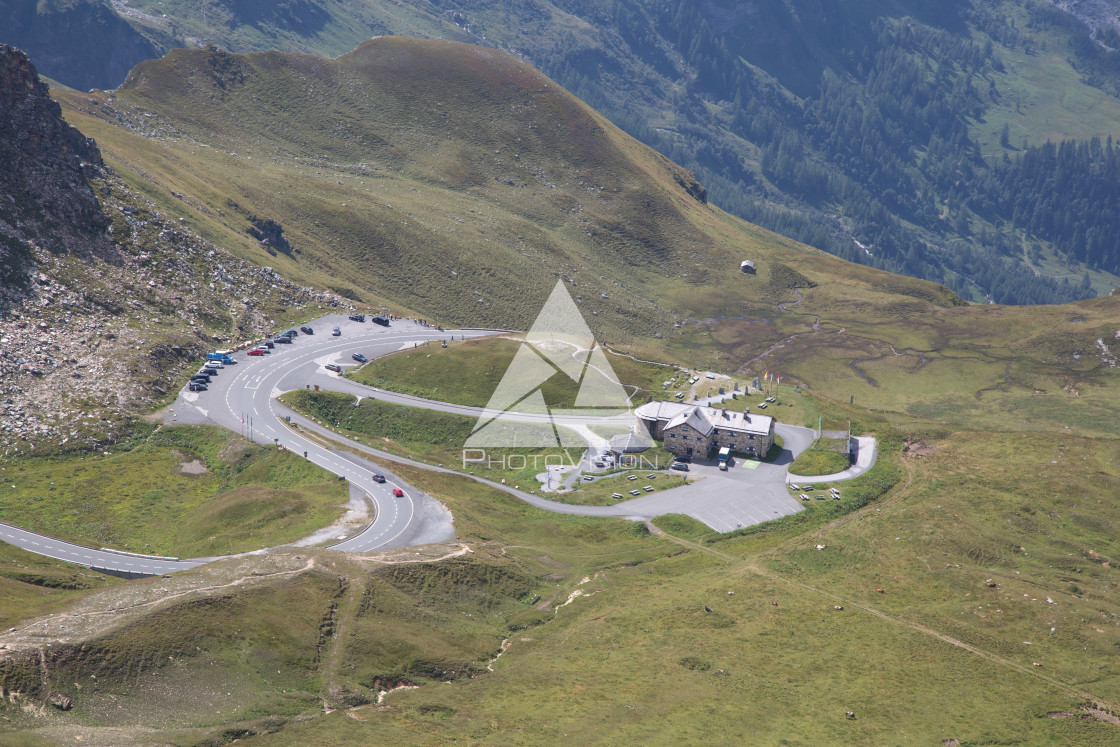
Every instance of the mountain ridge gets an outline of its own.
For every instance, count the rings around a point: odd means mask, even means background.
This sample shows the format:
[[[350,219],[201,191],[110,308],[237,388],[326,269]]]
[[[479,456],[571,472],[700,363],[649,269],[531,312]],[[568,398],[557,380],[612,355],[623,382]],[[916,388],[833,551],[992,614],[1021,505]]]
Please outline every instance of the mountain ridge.
[[[455,43],[383,36],[334,61],[276,52],[232,56],[217,49],[179,52],[140,67],[128,88],[89,97],[58,91],[69,119],[96,136],[113,167],[161,207],[250,261],[267,262],[285,275],[348,289],[351,298],[380,297],[391,311],[423,315],[439,324],[519,328],[530,324],[557,279],[564,280],[600,342],[634,354],[672,357],[706,369],[759,375],[774,368],[830,397],[862,398],[873,406],[934,408],[956,421],[972,411],[969,397],[992,399],[995,409],[1027,407],[1028,417],[1003,421],[1027,428],[1045,416],[1069,425],[1092,423],[1093,432],[1115,432],[1106,422],[1116,298],[1098,298],[1067,306],[1015,307],[969,305],[943,286],[843,261],[729,216],[679,183],[692,175],[617,129],[522,61],[482,48]],[[292,250],[271,258],[255,237],[251,215],[279,222]],[[954,350],[970,350],[974,394],[954,389],[932,372],[961,365]],[[1072,386],[1082,393],[1077,405],[1050,410],[1028,400]],[[744,258],[756,262],[756,276],[739,271]],[[520,81],[518,90],[502,90],[498,80]],[[215,80],[214,69],[228,70],[228,80]]]

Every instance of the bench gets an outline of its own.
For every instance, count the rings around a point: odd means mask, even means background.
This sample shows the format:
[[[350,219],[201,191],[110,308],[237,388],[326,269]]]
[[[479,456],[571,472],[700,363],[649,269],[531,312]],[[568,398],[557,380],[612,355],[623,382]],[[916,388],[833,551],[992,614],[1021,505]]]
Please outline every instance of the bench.
[[[654,488],[648,485],[643,488],[646,492],[653,492]]]

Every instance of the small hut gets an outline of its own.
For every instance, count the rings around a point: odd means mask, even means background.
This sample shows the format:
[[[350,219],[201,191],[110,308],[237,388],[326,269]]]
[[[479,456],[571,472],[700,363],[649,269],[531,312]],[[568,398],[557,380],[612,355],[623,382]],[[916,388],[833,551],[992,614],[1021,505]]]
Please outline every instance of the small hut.
[[[748,274],[756,274],[756,267],[754,262],[750,260],[745,260],[740,263],[741,272]]]
[[[611,438],[609,444],[609,451],[614,454],[621,456],[627,454],[642,452],[652,446],[652,441],[648,438],[641,434],[637,433],[635,428],[632,425],[629,433],[625,434],[616,435]]]

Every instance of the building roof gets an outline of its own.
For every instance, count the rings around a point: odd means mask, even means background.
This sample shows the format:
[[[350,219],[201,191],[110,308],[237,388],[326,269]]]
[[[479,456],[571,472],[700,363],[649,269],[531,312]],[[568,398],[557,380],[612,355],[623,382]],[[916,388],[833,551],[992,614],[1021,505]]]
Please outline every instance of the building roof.
[[[705,436],[709,435],[713,429],[713,425],[704,412],[707,408],[696,406],[692,406],[690,410],[678,414],[665,425],[665,430],[683,425],[687,425],[698,432]]]
[[[773,420],[770,416],[744,413],[720,408],[672,402],[652,402],[640,406],[636,411],[637,416],[645,420],[665,421],[664,429],[666,430],[686,424],[698,432],[706,436],[716,429],[762,435],[768,434]]]
[[[712,424],[712,428],[762,435],[768,434],[773,420],[771,416],[744,413],[720,408],[697,407],[697,411],[703,411],[704,415]]]
[[[672,419],[682,412],[687,411],[695,407],[695,405],[666,401],[655,401],[640,405],[634,412],[641,419],[655,421],[667,421]]]
[[[629,433],[616,435],[611,438],[609,443],[609,447],[612,452],[619,453],[628,453],[644,451],[652,446],[651,440],[641,435],[635,433],[632,431]]]

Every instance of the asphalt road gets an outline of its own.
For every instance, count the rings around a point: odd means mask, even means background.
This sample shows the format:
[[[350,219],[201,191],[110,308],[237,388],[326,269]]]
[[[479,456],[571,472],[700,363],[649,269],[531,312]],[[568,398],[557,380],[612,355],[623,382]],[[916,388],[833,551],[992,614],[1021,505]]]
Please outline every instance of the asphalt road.
[[[220,370],[207,392],[183,392],[173,406],[170,422],[189,423],[210,422],[241,433],[259,443],[275,443],[300,455],[363,490],[374,504],[374,521],[361,532],[332,548],[356,553],[415,544],[417,537],[428,537],[428,543],[452,538],[454,534],[441,503],[385,472],[386,482],[380,484],[372,479],[377,469],[375,465],[322,446],[286,424],[284,418],[291,413],[274,399],[285,391],[316,386],[332,390],[341,379],[324,368],[325,364],[354,365],[350,355],[359,351],[371,359],[430,340],[448,339],[452,334],[411,322],[399,321],[387,328],[370,323],[351,322],[343,315],[329,316],[312,323],[315,335],[299,335],[290,346],[278,344],[268,355],[253,357],[241,352],[234,356],[237,363]],[[454,331],[455,337],[493,335],[493,331]],[[332,326],[339,326],[343,335],[336,338],[329,334]],[[403,497],[393,496],[393,489],[402,489]]]
[[[318,333],[311,336],[301,335],[290,345],[277,344],[270,355],[248,356],[244,351],[232,355],[237,362],[219,370],[207,392],[181,391],[165,422],[220,425],[263,444],[275,443],[297,453],[306,453],[309,460],[359,487],[374,505],[374,521],[356,535],[333,546],[341,551],[360,552],[453,539],[454,531],[449,512],[437,501],[384,471],[386,483],[376,483],[371,479],[377,468],[372,464],[322,447],[282,423],[287,410],[273,398],[288,389],[302,388],[326,373],[322,365],[332,362],[352,364],[351,354],[358,351],[372,358],[418,343],[449,338],[453,334],[406,321],[395,322],[389,327],[349,321],[345,315],[330,315],[310,324]],[[174,559],[90,548],[0,523],[0,540],[39,554],[119,575],[130,576],[160,575],[195,567],[218,558]],[[493,331],[467,330],[454,332],[456,337],[487,335]],[[336,325],[344,332],[340,337],[332,337],[329,330]],[[405,496],[393,497],[393,488],[400,488]]]
[[[324,369],[327,363],[352,366],[351,353],[361,352],[370,359],[430,341],[495,334],[490,330],[443,331],[400,320],[389,327],[349,321],[344,315],[330,315],[311,323],[317,334],[299,335],[291,345],[278,345],[265,356],[234,355],[235,363],[220,369],[206,392],[183,392],[168,412],[165,423],[216,424],[261,443],[279,445],[305,457],[360,489],[374,505],[374,520],[359,533],[330,547],[352,553],[449,540],[455,536],[451,516],[442,504],[360,456],[327,448],[303,434],[310,432],[338,440],[343,438],[283,407],[275,398],[287,390],[316,387],[398,404],[478,417],[484,408],[470,407],[377,390],[341,377]],[[719,531],[728,531],[797,512],[803,508],[784,488],[787,481],[803,479],[787,475],[789,463],[814,442],[813,430],[779,423],[776,429],[786,446],[775,463],[740,462],[725,473],[713,463],[695,462],[692,469],[705,479],[679,488],[650,494],[610,506],[584,506],[562,503],[478,477],[471,477],[545,510],[574,515],[622,517],[647,520],[666,513],[684,513]],[[37,553],[123,575],[158,575],[197,566],[217,558],[171,559],[88,548],[0,524],[0,539]],[[861,439],[860,459],[852,469],[832,479],[848,479],[864,472],[875,462],[875,439]],[[460,470],[438,468],[350,442],[348,446],[383,461],[405,463],[436,471],[466,474]],[[552,422],[577,427],[586,423],[583,417],[524,413],[507,415],[520,422]],[[378,484],[371,477],[379,470],[387,480]],[[333,338],[329,328],[338,325],[343,334]],[[393,497],[394,487],[403,491],[403,497]],[[301,427],[292,429],[285,417]]]

